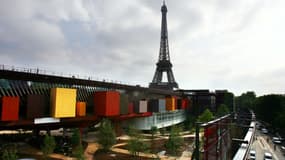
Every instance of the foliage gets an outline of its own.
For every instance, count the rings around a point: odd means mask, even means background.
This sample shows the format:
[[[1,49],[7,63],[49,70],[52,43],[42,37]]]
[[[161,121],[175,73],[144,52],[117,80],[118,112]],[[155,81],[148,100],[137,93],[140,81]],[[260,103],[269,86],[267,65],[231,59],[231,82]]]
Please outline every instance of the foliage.
[[[44,138],[43,146],[41,147],[43,152],[43,158],[46,159],[47,159],[49,154],[53,153],[53,152],[55,148],[56,144],[55,140],[53,136],[49,136],[47,133]]]
[[[247,91],[249,92],[244,93],[240,96],[236,98],[236,107],[241,109],[244,108],[254,109],[255,104],[256,96],[255,92],[251,91]]]
[[[98,143],[102,146],[103,150],[108,151],[116,142],[116,138],[115,133],[112,127],[110,120],[106,119],[103,119],[99,128],[98,138],[98,140],[99,138]]]
[[[16,147],[15,146],[13,147],[4,149],[3,153],[1,157],[2,160],[17,160],[18,159]]]
[[[266,95],[264,96],[258,97],[255,104],[256,104],[255,111],[259,119],[271,124],[274,128],[283,128],[284,130],[285,120],[285,115],[284,117],[285,109],[285,97],[280,95]]]
[[[79,141],[81,140],[80,137],[80,130],[78,128],[74,128],[76,129],[73,129],[73,133],[71,138],[71,142],[73,146],[77,146],[82,143]]]
[[[171,154],[176,155],[177,155],[177,153],[183,143],[184,140],[183,139],[180,135],[180,133],[182,130],[181,128],[174,126],[172,126],[171,129],[168,141],[166,142],[165,147],[169,150]]]
[[[139,135],[139,131],[132,126],[128,126],[127,130],[127,134],[131,137],[135,137]]]
[[[187,115],[186,120],[184,122],[184,129],[187,130],[191,130],[193,127],[196,120],[196,118],[192,115]]]
[[[230,113],[229,108],[224,104],[220,104],[222,105],[218,106],[217,113],[216,112],[217,117],[220,117],[225,115],[229,113]]]
[[[77,157],[77,160],[85,160],[86,159],[84,155],[84,150],[82,144],[80,144],[75,148],[75,151],[74,155],[76,159]]]
[[[128,142],[127,146],[130,152],[133,156],[139,156],[139,152],[144,152],[148,151],[149,148],[149,144],[143,141],[138,130],[134,129],[135,128],[130,127],[131,135],[130,135],[131,137],[129,141]]]
[[[166,132],[166,127],[161,128],[159,130],[160,134],[164,136]]]
[[[271,94],[258,97],[256,97],[254,92],[246,92],[248,93],[243,93],[241,96],[236,98],[236,106],[242,109],[244,108],[249,109],[253,109],[258,119],[267,123],[271,125],[272,128],[284,133],[285,127],[285,96],[281,95]]]
[[[157,133],[158,129],[156,126],[152,126],[150,132],[151,130],[151,136],[152,134],[151,138],[153,139],[155,134]]]
[[[198,121],[201,122],[206,122],[211,121],[214,117],[212,112],[208,109],[206,109],[200,116],[199,114]]]
[[[140,138],[136,137],[132,137],[128,142],[128,148],[130,152],[133,156],[139,156],[139,152],[144,152],[148,150],[149,146],[149,144],[141,140]]]
[[[231,112],[232,110],[233,112],[233,107],[234,103],[233,105],[234,101],[234,94],[230,92],[226,92],[224,96],[224,103],[222,104],[225,104]]]
[[[197,117],[198,116],[200,112],[200,108],[201,108],[199,104],[197,103],[192,103],[191,110],[190,108],[190,113],[196,116]]]

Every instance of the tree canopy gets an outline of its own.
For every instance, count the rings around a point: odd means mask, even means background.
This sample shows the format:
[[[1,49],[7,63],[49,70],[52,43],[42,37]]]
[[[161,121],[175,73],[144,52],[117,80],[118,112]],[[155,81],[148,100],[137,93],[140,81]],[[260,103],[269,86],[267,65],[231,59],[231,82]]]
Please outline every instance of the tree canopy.
[[[49,136],[47,133],[44,138],[43,146],[41,147],[43,152],[43,157],[44,159],[48,159],[48,155],[54,152],[54,151],[56,144],[55,140],[53,136]]]
[[[229,108],[224,104],[222,104],[219,106],[218,107],[216,114],[218,117],[224,116],[225,115],[229,113],[230,113]]]
[[[214,117],[212,112],[208,109],[206,109],[200,116],[199,114],[198,121],[201,122],[206,122],[211,121]]]
[[[257,98],[254,92],[247,92],[240,95],[242,96],[236,97],[236,104],[238,108],[243,109],[250,109],[254,110],[255,113],[257,118],[258,119],[265,122],[269,124],[275,129],[285,134],[285,96],[281,95],[271,94],[258,97]]]
[[[108,150],[116,143],[116,138],[115,133],[112,127],[110,120],[106,119],[103,119],[101,122],[99,129],[98,138],[98,143],[102,146],[103,150],[107,151]]]
[[[141,135],[139,131],[132,127],[129,127],[129,132],[130,140],[129,140],[127,145],[130,152],[133,156],[139,156],[139,153],[142,152],[148,152],[149,147],[149,143],[143,141]]]
[[[249,91],[247,92],[242,94],[241,96],[237,97],[236,98],[236,107],[238,108],[242,108],[240,109],[245,108],[254,109],[255,104],[256,96],[255,92],[251,91]]]
[[[182,144],[184,140],[183,139],[180,135],[180,133],[182,130],[182,129],[176,126],[172,126],[171,129],[170,133],[169,138],[165,145],[168,150],[169,150],[171,154],[176,155],[177,155],[178,150],[180,149]]]
[[[285,97],[281,95],[267,95],[259,97],[258,97],[256,101],[255,111],[257,115],[258,118],[266,122],[271,124],[274,128],[281,128],[285,129],[285,105]]]

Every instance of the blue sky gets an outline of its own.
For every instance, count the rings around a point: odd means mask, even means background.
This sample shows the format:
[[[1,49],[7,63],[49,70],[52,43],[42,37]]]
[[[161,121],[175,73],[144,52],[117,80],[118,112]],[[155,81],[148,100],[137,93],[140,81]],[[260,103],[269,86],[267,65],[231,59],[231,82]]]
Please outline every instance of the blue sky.
[[[159,52],[161,14],[160,9],[162,2],[158,0],[121,0],[117,1],[107,0],[52,0],[48,1],[40,0],[23,0],[19,1],[3,0],[0,3],[0,64],[23,67],[40,68],[51,71],[77,74],[109,79],[146,86],[152,80]],[[280,0],[173,0],[167,0],[168,12],[168,29],[171,60],[173,64],[174,75],[180,87],[184,89],[227,89],[238,95],[249,90],[253,90],[259,95],[274,93],[284,94],[285,68],[285,47],[284,43],[285,31],[285,1]]]

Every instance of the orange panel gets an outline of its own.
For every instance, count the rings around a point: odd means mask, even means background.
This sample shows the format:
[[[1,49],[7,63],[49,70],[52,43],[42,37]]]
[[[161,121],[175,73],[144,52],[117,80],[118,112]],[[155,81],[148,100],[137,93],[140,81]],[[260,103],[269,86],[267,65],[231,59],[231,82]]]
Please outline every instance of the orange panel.
[[[77,102],[76,105],[76,116],[85,116],[86,114],[86,102]]]
[[[96,115],[103,116],[115,116],[120,114],[120,93],[116,91],[103,91],[99,92],[95,92],[94,97],[94,104]]]
[[[15,121],[19,119],[19,106],[20,98],[18,97],[9,97],[5,96],[3,97],[2,98],[2,105],[1,120],[4,121]]]
[[[175,110],[176,108],[176,98],[174,97],[167,97],[166,100],[166,110],[171,111]]]

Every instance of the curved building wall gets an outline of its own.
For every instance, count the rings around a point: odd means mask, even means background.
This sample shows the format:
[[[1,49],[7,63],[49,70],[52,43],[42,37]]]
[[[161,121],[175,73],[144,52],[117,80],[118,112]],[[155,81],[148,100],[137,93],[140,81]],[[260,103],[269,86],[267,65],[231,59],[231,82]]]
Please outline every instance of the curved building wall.
[[[186,111],[184,110],[175,110],[173,111],[168,111],[157,113],[153,113],[153,115],[149,117],[136,118],[125,121],[122,124],[122,126],[125,127],[131,126],[137,129],[142,130],[150,130],[152,126],[156,126],[157,128],[161,128],[170,126],[181,123],[182,122],[186,120]]]

